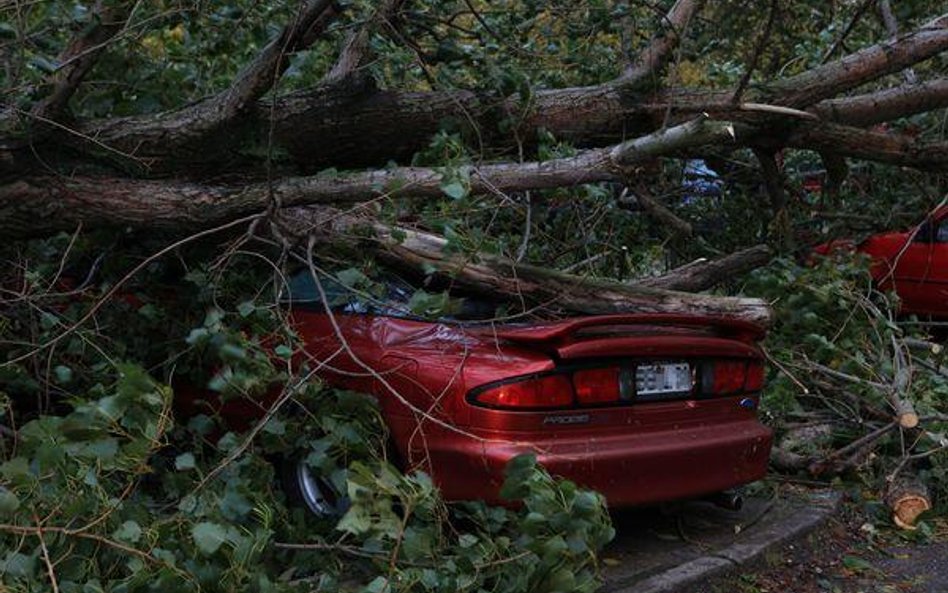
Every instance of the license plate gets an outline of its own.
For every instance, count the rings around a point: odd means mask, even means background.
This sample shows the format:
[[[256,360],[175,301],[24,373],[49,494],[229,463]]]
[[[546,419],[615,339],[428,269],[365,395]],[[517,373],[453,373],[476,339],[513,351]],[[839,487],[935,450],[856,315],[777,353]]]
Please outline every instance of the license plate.
[[[636,395],[640,397],[648,397],[685,394],[691,392],[693,385],[693,377],[690,364],[681,362],[672,362],[670,363],[640,364],[636,368],[635,373]]]

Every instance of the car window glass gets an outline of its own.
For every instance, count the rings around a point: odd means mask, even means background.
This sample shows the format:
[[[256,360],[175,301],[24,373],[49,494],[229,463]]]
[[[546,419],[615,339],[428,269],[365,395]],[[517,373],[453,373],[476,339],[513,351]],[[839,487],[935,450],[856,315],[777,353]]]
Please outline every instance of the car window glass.
[[[930,243],[933,239],[933,228],[931,220],[927,220],[918,227],[912,240],[917,243]]]
[[[382,281],[386,294],[377,298],[370,295],[360,293],[345,286],[333,278],[322,278],[321,285],[332,310],[347,313],[368,313],[392,316],[408,316],[408,309],[406,305],[414,291],[410,285],[393,276]],[[283,303],[313,307],[321,309],[325,306],[312,274],[309,270],[303,270],[290,277],[288,284],[280,299]]]
[[[935,237],[935,242],[942,243],[948,243],[948,218],[939,223]]]
[[[352,314],[367,314],[403,318],[418,318],[412,311],[410,303],[417,290],[413,285],[393,274],[385,274],[376,279],[385,291],[383,295],[372,295],[353,290],[332,278],[321,279],[322,287],[330,306],[333,311]],[[289,277],[286,287],[279,298],[282,303],[321,311],[325,307],[311,272],[305,269]],[[496,305],[487,301],[471,298],[458,299],[459,305],[452,315],[446,315],[438,318],[447,321],[469,320],[473,321],[493,319],[495,315]]]

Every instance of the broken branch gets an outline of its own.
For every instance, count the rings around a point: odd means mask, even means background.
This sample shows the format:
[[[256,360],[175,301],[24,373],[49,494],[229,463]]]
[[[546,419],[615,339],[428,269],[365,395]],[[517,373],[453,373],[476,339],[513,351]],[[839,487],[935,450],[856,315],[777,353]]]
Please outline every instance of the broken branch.
[[[709,260],[700,260],[673,270],[661,276],[637,281],[639,285],[672,290],[695,292],[706,290],[720,283],[735,279],[752,270],[767,264],[773,256],[773,252],[769,246],[761,244],[745,249],[717,259]]]

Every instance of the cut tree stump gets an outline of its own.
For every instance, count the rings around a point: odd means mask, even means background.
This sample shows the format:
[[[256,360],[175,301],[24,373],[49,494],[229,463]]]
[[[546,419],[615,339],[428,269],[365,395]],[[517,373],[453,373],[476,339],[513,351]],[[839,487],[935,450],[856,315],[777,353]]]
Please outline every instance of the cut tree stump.
[[[885,497],[885,502],[892,511],[893,522],[902,529],[915,530],[917,518],[923,513],[933,508],[928,487],[918,478],[914,476],[899,477],[890,485]]]

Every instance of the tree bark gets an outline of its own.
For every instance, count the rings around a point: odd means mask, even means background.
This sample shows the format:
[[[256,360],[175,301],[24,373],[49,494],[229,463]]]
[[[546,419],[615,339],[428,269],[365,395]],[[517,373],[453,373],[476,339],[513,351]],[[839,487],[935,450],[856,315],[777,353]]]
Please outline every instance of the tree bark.
[[[113,7],[98,1],[93,14],[94,22],[73,38],[57,59],[60,65],[47,82],[48,89],[41,100],[32,106],[29,114],[41,123],[58,116],[63,112],[84,78],[94,65],[112,38],[124,29],[132,2],[117,2]]]
[[[938,54],[946,49],[945,45],[948,32],[943,22],[936,20],[921,29],[896,39],[865,48],[838,60],[771,84],[762,92],[764,96],[781,105],[800,108],[813,104],[821,100],[834,97],[841,93],[886,75],[896,73]]]
[[[476,262],[445,254],[446,240],[425,233],[411,232],[399,243],[390,235],[379,233],[386,248],[378,254],[391,264],[424,273],[434,272],[465,289],[496,298],[499,294],[513,301],[554,310],[559,309],[580,314],[645,313],[679,313],[683,311],[698,315],[735,318],[765,326],[771,323],[771,313],[768,305],[759,299],[702,295],[627,284],[605,279],[587,278],[558,272],[497,257],[485,257]]]
[[[434,198],[442,196],[441,184],[445,173],[436,169],[412,167],[340,174],[329,172],[308,177],[281,178],[272,182],[244,183],[233,185],[209,185],[177,181],[136,180],[123,178],[43,177],[19,181],[0,187],[0,233],[12,238],[22,238],[71,229],[77,226],[129,225],[172,230],[206,227],[268,209],[313,204],[364,202],[381,197]],[[574,156],[542,162],[508,163],[464,167],[462,173],[470,179],[470,192],[478,194],[543,189],[621,179],[630,165],[666,154],[711,143],[723,144],[734,137],[730,124],[699,119],[611,147],[580,152]]]
[[[675,269],[661,276],[637,281],[637,285],[690,292],[697,292],[706,290],[718,284],[735,279],[752,270],[767,264],[773,256],[773,252],[768,245],[757,245],[714,260],[700,260]]]
[[[619,84],[630,85],[638,85],[650,77],[659,78],[673,51],[678,45],[691,19],[703,6],[705,0],[676,0],[675,4],[663,18],[661,25],[662,29],[638,55],[634,63],[625,69],[619,80]]]
[[[902,529],[915,530],[917,518],[924,512],[931,509],[931,499],[928,487],[916,476],[903,476],[895,480],[889,487],[885,495],[885,502],[893,512],[893,522]]]
[[[323,79],[323,83],[340,81],[355,72],[365,62],[369,49],[370,36],[376,26],[383,22],[387,23],[394,19],[405,0],[384,0],[369,20],[362,26],[349,34],[335,63],[328,74]]]
[[[948,78],[938,78],[933,80],[903,85],[893,88],[845,98],[827,100],[814,105],[810,110],[825,120],[858,127],[868,126],[915,114],[948,107]]]
[[[535,142],[538,128],[579,146],[600,146],[657,129],[669,113],[675,121],[706,111],[714,118],[756,123],[787,119],[773,114],[765,116],[735,105],[727,91],[672,90],[649,93],[616,82],[595,86],[536,91],[527,100],[474,91],[401,92],[377,89],[366,78],[348,77],[339,82],[255,104],[214,143],[196,143],[189,130],[201,123],[192,115],[201,105],[155,116],[139,116],[80,124],[76,134],[57,134],[57,142],[114,161],[115,155],[101,151],[103,145],[136,158],[118,159],[118,164],[142,174],[157,175],[171,171],[218,172],[224,166],[236,168],[252,166],[255,161],[240,151],[272,141],[275,149],[286,151],[305,172],[333,166],[349,168],[405,160],[424,147],[443,125],[450,122],[485,148],[497,151],[513,150],[516,137],[529,149]],[[792,107],[808,106],[948,50],[948,25],[935,20],[929,28],[865,49],[802,74],[766,85],[748,96],[747,100]],[[900,114],[897,103],[890,112],[895,118]],[[902,108],[912,110],[914,104],[907,101]],[[520,114],[512,123],[510,114]]]

